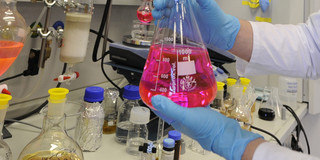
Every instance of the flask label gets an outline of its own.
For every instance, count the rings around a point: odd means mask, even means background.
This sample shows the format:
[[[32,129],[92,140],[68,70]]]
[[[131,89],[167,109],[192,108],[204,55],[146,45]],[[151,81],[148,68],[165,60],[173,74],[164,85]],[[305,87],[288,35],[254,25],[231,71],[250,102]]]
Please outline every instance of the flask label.
[[[195,63],[193,60],[192,61],[180,62],[177,63],[178,71],[177,71],[178,76],[191,75],[196,74]]]

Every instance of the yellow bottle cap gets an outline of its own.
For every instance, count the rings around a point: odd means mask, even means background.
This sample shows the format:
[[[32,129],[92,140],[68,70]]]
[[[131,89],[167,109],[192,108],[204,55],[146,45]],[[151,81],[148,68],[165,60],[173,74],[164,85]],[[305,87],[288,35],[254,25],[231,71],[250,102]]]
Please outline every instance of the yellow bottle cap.
[[[233,78],[228,78],[226,79],[227,83],[228,86],[232,86],[236,84],[237,80]]]
[[[67,97],[66,96],[69,92],[69,90],[65,88],[51,88],[53,89],[49,89],[48,92],[50,95],[49,99],[54,102],[54,101],[58,101],[63,100]]]
[[[12,96],[10,95],[4,94],[0,94],[0,109],[4,109],[8,107],[8,104],[9,100],[13,99],[12,98]]]
[[[218,91],[224,90],[224,88],[223,88],[225,84],[226,83],[221,82],[217,82],[217,85]]]
[[[241,77],[240,79],[240,83],[241,85],[245,85],[246,86],[250,84],[251,80],[250,79]]]

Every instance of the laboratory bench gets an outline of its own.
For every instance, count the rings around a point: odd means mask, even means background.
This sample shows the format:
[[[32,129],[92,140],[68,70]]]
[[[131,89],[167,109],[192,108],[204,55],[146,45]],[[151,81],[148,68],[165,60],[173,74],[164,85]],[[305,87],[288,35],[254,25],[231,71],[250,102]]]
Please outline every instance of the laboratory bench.
[[[103,134],[102,145],[96,152],[84,152],[84,160],[101,160],[105,159],[112,160],[137,160],[139,157],[127,154],[125,150],[125,145],[118,144],[115,140],[115,134]],[[13,123],[6,128],[11,132],[12,138],[7,139],[3,140],[10,146],[13,154],[13,159],[16,160],[24,147],[34,138],[39,135],[40,129],[35,128],[30,126],[18,123]],[[281,120],[278,116],[272,121],[265,121],[258,118],[257,109],[253,116],[253,125],[257,127],[261,128],[273,134],[283,143],[290,135],[296,126],[296,122],[292,115],[287,112],[286,120]],[[211,152],[206,152],[206,154],[201,154],[193,151],[186,148],[185,154],[181,155],[181,160],[208,160],[219,159],[224,160],[221,157]],[[36,114],[21,121],[41,127],[42,125],[43,116],[39,114]],[[81,101],[81,96],[83,96],[84,88],[72,91],[68,95],[68,101]],[[294,110],[301,120],[307,113],[307,104],[303,103],[298,103],[297,108]],[[23,105],[41,104],[46,98],[43,98],[32,101],[27,102]],[[258,131],[253,130],[253,131],[262,135],[268,141],[276,142],[273,138],[265,134]],[[100,84],[101,87],[106,87],[106,84]],[[256,106],[258,107],[260,102],[257,102]]]

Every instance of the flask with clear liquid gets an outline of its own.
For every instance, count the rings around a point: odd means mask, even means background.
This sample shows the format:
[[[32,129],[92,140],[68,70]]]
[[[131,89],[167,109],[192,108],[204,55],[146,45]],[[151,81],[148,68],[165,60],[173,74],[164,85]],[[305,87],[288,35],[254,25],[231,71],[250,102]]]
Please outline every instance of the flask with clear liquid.
[[[19,54],[24,45],[24,41],[25,41],[29,30],[28,29],[27,25],[24,19],[21,15],[17,10],[16,5],[16,0],[0,0],[0,55],[0,76],[8,69],[15,60]]]
[[[175,3],[169,6],[173,7],[167,11],[170,11],[170,19],[164,16],[163,18],[159,20],[157,26],[149,53],[140,82],[140,95],[145,104],[154,109],[151,103],[151,97],[160,94],[166,96],[173,101],[181,106],[190,108],[195,107],[204,107],[209,105],[215,97],[217,88],[212,66],[207,50],[203,42],[197,23],[193,14],[191,0],[173,0],[167,3]]]
[[[33,139],[30,143],[26,145],[20,154],[18,160],[36,160],[40,159],[53,160],[59,159],[68,160],[83,160],[83,154],[81,149],[79,145],[71,138],[66,134],[65,127],[65,122],[64,105],[66,101],[66,95],[70,90],[63,88],[53,88],[48,91],[50,95],[48,99],[48,109],[47,113],[44,117],[42,129],[40,135]]]
[[[4,121],[8,106],[9,106],[8,101],[12,99],[12,96],[5,94],[0,94],[0,135],[0,160],[12,160],[12,153],[7,143],[3,141],[2,132]]]

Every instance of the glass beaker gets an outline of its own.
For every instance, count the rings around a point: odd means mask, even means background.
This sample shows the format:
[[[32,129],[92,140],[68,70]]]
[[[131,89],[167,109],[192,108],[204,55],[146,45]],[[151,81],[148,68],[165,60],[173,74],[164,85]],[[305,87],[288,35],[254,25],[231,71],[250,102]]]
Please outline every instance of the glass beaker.
[[[16,5],[16,0],[0,0],[0,55],[0,76],[8,69],[15,60],[19,54],[24,45],[24,42],[26,38],[28,32],[28,28],[24,19],[21,15],[17,10]]]
[[[209,105],[215,97],[217,88],[212,65],[206,48],[203,42],[191,7],[190,0],[171,0],[167,3],[175,3],[167,6],[173,6],[170,10],[170,20],[167,16],[159,20],[154,36],[153,40],[140,82],[140,94],[143,101],[150,107],[154,109],[151,103],[151,97],[160,94],[166,96],[176,103],[184,107],[204,107]]]
[[[64,31],[63,36],[63,44],[61,48],[60,59],[63,62],[71,64],[79,63],[83,61],[86,55],[89,36],[90,27],[93,10],[93,0],[74,0],[66,2],[66,18]]]

